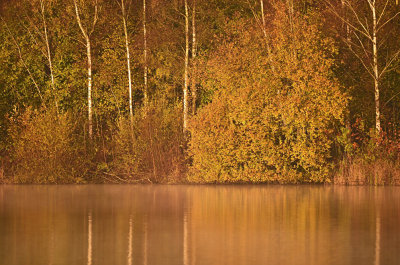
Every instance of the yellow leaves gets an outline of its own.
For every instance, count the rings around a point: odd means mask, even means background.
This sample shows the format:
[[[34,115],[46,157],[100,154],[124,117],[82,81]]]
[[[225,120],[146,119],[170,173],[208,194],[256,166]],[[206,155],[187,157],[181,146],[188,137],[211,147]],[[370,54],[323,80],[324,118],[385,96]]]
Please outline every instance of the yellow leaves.
[[[332,67],[334,63],[332,53],[336,51],[331,40],[323,37],[315,26],[309,25],[300,17],[296,17],[295,30],[288,32],[289,28],[282,14],[278,14],[275,23],[276,27],[272,41],[272,54],[265,54],[261,48],[262,39],[237,38],[234,45],[222,45],[208,65],[208,70],[220,85],[211,103],[200,110],[197,116],[193,118],[191,126],[192,138],[190,144],[190,152],[193,162],[189,176],[190,180],[213,182],[268,182],[272,181],[285,182],[296,182],[303,181],[322,182],[327,180],[331,167],[329,160],[332,141],[332,124],[341,123],[347,98],[340,90],[338,82],[333,78]]]
[[[77,158],[80,150],[74,149],[72,136],[75,129],[70,117],[66,114],[56,114],[55,109],[43,109],[39,111],[34,111],[29,107],[25,112],[20,114],[18,118],[11,121],[9,132],[13,145],[13,149],[11,153],[13,158],[13,172],[18,183],[68,183],[75,182],[82,174],[83,170],[87,170],[85,167],[85,159]]]

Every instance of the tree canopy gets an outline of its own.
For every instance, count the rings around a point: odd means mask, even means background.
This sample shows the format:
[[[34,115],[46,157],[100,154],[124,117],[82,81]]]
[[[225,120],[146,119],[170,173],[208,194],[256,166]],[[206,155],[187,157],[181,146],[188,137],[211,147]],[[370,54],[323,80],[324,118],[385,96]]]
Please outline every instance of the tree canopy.
[[[114,0],[46,0],[24,1],[9,0],[0,3],[0,166],[4,182],[43,183],[98,182],[202,182],[213,183],[252,182],[278,182],[282,183],[350,181],[347,173],[357,163],[374,165],[383,158],[394,171],[399,167],[400,83],[399,6],[394,2],[383,0],[360,1],[264,0]],[[367,183],[394,183],[393,174],[387,172],[381,176],[374,173]]]

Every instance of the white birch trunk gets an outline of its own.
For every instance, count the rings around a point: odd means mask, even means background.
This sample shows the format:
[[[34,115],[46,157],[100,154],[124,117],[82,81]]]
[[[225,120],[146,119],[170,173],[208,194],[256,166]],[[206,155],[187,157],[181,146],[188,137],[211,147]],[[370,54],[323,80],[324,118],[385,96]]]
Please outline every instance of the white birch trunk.
[[[187,0],[185,0],[185,43],[186,41],[185,50],[185,60],[184,77],[183,98],[183,130],[185,134],[187,131],[188,108],[188,84],[189,80],[188,75],[189,53],[189,20],[188,5]]]
[[[263,29],[262,27],[263,33],[265,38],[267,38],[266,25],[265,17],[264,12],[264,5],[263,0],[260,0],[261,14],[262,21],[262,25]]]
[[[192,114],[195,115],[196,109],[197,94],[196,83],[196,61],[195,61],[197,54],[196,30],[196,0],[193,0],[192,21],[192,57],[193,61],[192,68],[191,85],[192,97]]]
[[[88,110],[89,136],[91,140],[93,136],[93,130],[92,111],[92,65],[91,50],[91,46],[90,39],[88,38],[86,39],[87,45],[86,43],[87,49],[88,69]]]
[[[144,104],[146,108],[148,104],[148,72],[147,53],[147,34],[146,15],[146,0],[143,0],[143,33],[144,49],[143,53],[144,59],[144,87],[143,91],[144,95]]]
[[[97,14],[98,9],[97,4],[97,0],[95,3],[95,12],[91,30],[90,31],[90,32],[86,29],[84,27],[81,20],[79,13],[79,9],[76,0],[74,0],[74,2],[76,17],[79,27],[86,42],[87,54],[88,66],[87,64],[88,70],[87,68],[88,74],[88,124],[89,138],[91,139],[93,138],[93,134],[92,101],[92,66],[91,45],[90,36],[93,32],[98,19]]]
[[[339,18],[346,24],[346,40],[350,50],[359,60],[373,80],[374,86],[375,110],[375,115],[376,125],[375,129],[376,135],[380,134],[382,129],[381,124],[380,99],[380,80],[383,75],[392,70],[392,66],[398,59],[400,55],[400,49],[398,49],[391,55],[380,56],[379,47],[385,40],[381,39],[382,43],[378,44],[378,38],[377,34],[382,27],[391,22],[397,17],[399,13],[391,14],[388,12],[385,4],[379,12],[377,9],[377,0],[366,0],[367,3],[371,12],[371,16],[366,17],[365,21],[361,19],[361,15],[364,17],[363,11],[356,9],[352,5],[352,1],[346,0],[341,0],[342,7],[348,7],[348,13],[340,14],[335,10],[335,5],[331,4],[330,1],[325,0],[329,7],[331,12]],[[355,40],[360,43],[353,44],[351,39],[350,33],[356,37]],[[379,61],[385,59],[386,62],[379,68]],[[363,41],[364,37],[368,42],[367,46]],[[360,51],[354,50],[353,46],[361,49]],[[372,59],[367,55],[372,54],[372,58]],[[388,14],[389,18],[383,18]],[[349,20],[351,16],[354,21]],[[370,48],[372,48],[372,53],[371,52]]]
[[[44,32],[44,39],[46,47],[47,53],[47,58],[49,66],[51,82],[52,89],[53,91],[53,95],[57,112],[58,112],[58,102],[56,94],[55,82],[53,69],[51,53],[50,44],[48,34],[47,24],[45,14],[45,5],[43,0],[40,0],[41,10],[42,19]]]
[[[133,122],[134,124],[133,117],[133,113],[132,84],[132,83],[130,60],[129,39],[127,27],[127,19],[124,0],[121,0],[121,5],[123,22],[125,38],[126,54],[127,64],[128,80],[129,100],[130,121],[131,125],[131,131],[133,131]]]
[[[379,80],[378,63],[378,59],[377,34],[377,27],[376,6],[376,0],[373,0],[372,3],[371,7],[373,20],[373,34],[372,38],[373,52],[373,69],[374,79],[375,97],[375,101],[376,123],[376,133],[379,135],[381,131],[380,114],[380,101]]]

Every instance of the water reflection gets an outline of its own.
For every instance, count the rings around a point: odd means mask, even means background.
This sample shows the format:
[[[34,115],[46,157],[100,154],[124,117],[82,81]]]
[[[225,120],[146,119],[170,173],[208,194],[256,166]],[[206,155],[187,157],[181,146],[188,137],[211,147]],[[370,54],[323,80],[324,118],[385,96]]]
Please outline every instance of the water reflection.
[[[88,265],[92,265],[92,216],[91,212],[89,212],[88,217],[88,254],[87,263]]]
[[[129,219],[129,229],[128,246],[128,265],[132,265],[132,250],[133,252],[132,246],[133,234],[132,221],[132,217],[130,214]]]
[[[183,215],[183,263],[184,265],[188,265],[189,264],[188,259],[188,223],[186,211]]]
[[[375,245],[375,265],[380,265],[380,228],[380,218],[377,214],[376,219],[376,228]]]
[[[145,264],[181,264],[186,265],[221,264],[396,264],[400,258],[400,192],[400,188],[276,186],[105,186],[0,186],[0,264]]]
[[[147,259],[147,255],[148,245],[147,243],[148,239],[146,238],[148,238],[147,234],[148,236],[147,227],[147,223],[145,220],[144,225],[144,229],[143,242],[143,264],[146,265],[148,264]],[[147,218],[144,219],[146,220]]]

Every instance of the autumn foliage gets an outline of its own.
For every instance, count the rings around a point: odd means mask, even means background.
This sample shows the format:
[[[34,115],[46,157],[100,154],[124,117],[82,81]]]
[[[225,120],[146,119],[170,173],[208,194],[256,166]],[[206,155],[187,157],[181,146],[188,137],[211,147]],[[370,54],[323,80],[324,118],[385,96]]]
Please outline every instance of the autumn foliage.
[[[40,184],[47,183],[51,184],[70,183],[85,183],[86,174],[90,169],[90,165],[87,153],[83,144],[77,145],[80,141],[74,133],[75,125],[72,118],[68,113],[62,114],[56,114],[54,110],[37,110],[27,109],[23,114],[16,113],[9,118],[10,150],[11,155],[10,160],[13,182],[20,183],[33,183]]]
[[[233,21],[231,26],[236,32],[229,41],[222,42],[211,60],[207,64],[207,74],[213,81],[204,85],[205,89],[215,90],[212,102],[200,110],[192,122],[190,151],[194,161],[188,179],[199,182],[326,182],[332,169],[331,150],[335,132],[335,126],[341,126],[347,98],[340,90],[340,84],[333,76],[332,69],[334,65],[333,55],[336,51],[332,40],[323,36],[315,25],[310,25],[307,18],[295,16],[292,29],[289,20],[285,13],[278,10],[270,33],[271,39],[265,39],[256,28],[252,28],[244,22],[239,25]],[[271,46],[272,51],[268,52],[267,44]]]
[[[113,143],[114,147],[113,160],[110,171],[124,179],[125,182],[156,183],[171,183],[182,182],[185,169],[185,158],[182,149],[184,143],[182,135],[182,128],[181,124],[176,122],[180,117],[180,107],[176,104],[168,108],[165,106],[166,102],[161,100],[150,104],[144,112],[138,112],[134,117],[134,127],[132,132],[129,119],[121,119],[118,123],[117,132],[114,136]]]
[[[377,1],[376,9],[382,13],[377,44],[368,36],[373,27],[357,28],[372,20],[367,3],[353,0],[340,1],[290,0],[196,0],[181,1],[159,0],[125,0],[123,9],[120,1],[68,1],[64,0],[42,1],[5,1],[0,7],[0,182],[13,183],[327,183],[350,184],[400,184],[400,100],[400,46],[398,41],[400,16],[394,3]],[[82,33],[82,27],[90,32],[90,52],[87,38]],[[76,6],[82,23],[77,22]]]

